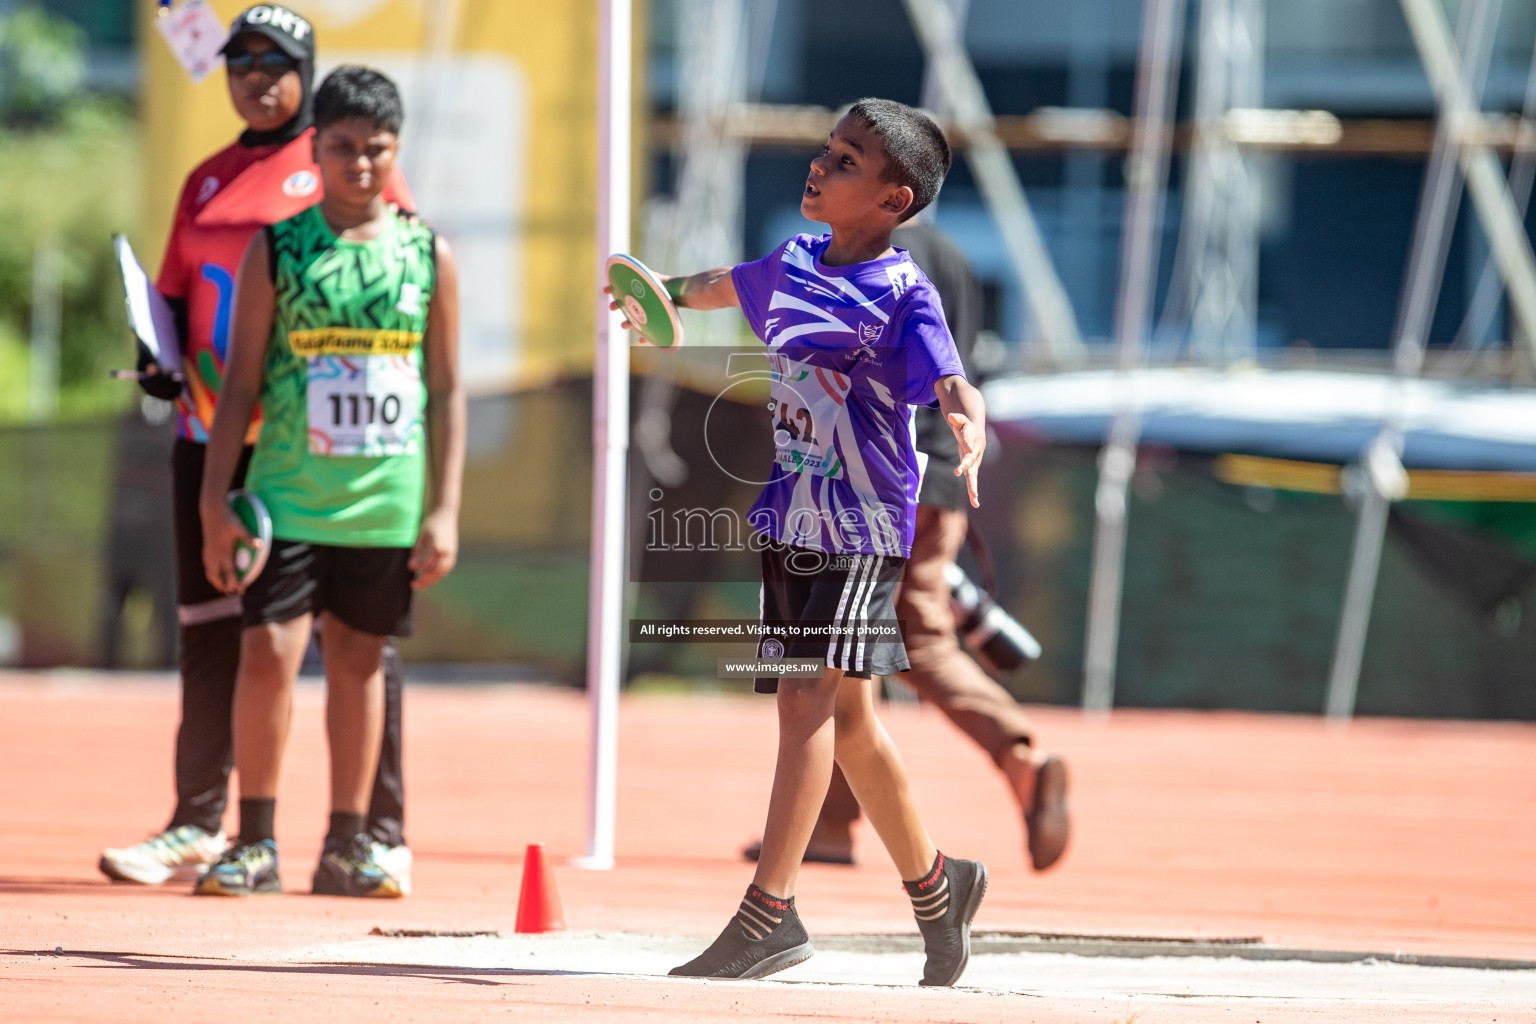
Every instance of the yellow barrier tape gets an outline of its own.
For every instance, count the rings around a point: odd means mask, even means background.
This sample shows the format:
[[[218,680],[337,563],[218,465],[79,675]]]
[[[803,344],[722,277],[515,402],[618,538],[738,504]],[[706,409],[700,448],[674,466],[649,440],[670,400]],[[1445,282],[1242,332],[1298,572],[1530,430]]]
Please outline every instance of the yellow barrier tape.
[[[1536,502],[1536,473],[1447,470],[1409,470],[1408,500]],[[1342,491],[1342,468],[1338,465],[1223,453],[1215,460],[1214,475],[1223,482],[1239,486],[1259,486],[1298,492],[1336,494]]]
[[[1334,494],[1342,492],[1342,470],[1338,465],[1230,454],[1224,454],[1217,458],[1214,469],[1216,478],[1223,482],[1240,486],[1260,486],[1293,491]]]

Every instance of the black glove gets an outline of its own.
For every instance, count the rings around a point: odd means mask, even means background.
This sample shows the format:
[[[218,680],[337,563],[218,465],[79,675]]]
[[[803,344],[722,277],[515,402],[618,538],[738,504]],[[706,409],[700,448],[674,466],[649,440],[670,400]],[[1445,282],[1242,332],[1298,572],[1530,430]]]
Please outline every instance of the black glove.
[[[182,382],[167,374],[161,372],[144,347],[138,345],[137,368],[142,375],[138,381],[140,388],[149,396],[165,401],[174,401],[180,397],[183,387]]]

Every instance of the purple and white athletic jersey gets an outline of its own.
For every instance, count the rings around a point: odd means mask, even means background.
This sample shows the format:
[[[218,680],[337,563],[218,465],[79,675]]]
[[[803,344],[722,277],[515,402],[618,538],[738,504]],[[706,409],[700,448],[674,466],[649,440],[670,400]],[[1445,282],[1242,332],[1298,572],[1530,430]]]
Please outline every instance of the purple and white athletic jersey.
[[[748,515],[754,530],[782,542],[822,552],[909,556],[923,462],[914,444],[913,407],[938,404],[933,389],[940,377],[964,373],[944,317],[938,292],[902,249],[887,257],[850,266],[826,267],[819,260],[831,237],[799,234],[761,260],[736,266],[731,273],[744,316],[767,348],[772,369],[771,404],[775,449],[773,473]]]

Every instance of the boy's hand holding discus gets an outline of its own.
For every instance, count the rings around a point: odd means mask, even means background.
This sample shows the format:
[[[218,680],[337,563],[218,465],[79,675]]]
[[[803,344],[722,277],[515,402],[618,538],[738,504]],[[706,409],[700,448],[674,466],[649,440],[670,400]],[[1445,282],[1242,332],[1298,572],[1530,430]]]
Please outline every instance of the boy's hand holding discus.
[[[609,297],[609,309],[625,315],[620,327],[640,333],[643,342],[661,347],[680,347],[683,340],[682,326],[676,319],[676,308],[710,310],[740,306],[729,267],[719,267],[686,276],[656,274],[629,256],[617,254],[609,257],[607,269],[610,283],[601,290]],[[629,282],[640,281],[649,300],[644,302],[623,287],[619,280],[620,275]],[[658,308],[663,309],[668,323],[663,325],[651,314]],[[624,293],[622,299],[614,287],[617,282]]]
[[[243,544],[254,549],[262,548],[261,540],[250,532],[226,502],[220,501],[216,503],[205,503],[200,506],[204,543],[203,548],[203,563],[208,579],[213,586],[225,594],[243,594],[249,580],[238,571],[235,560],[237,547]]]

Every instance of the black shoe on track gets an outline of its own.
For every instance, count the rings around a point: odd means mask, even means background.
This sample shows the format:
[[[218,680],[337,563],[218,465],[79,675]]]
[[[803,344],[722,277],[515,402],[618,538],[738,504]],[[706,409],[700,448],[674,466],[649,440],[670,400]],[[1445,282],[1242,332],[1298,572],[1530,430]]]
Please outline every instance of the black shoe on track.
[[[753,886],[748,891],[737,914],[713,943],[699,956],[669,972],[671,976],[737,979],[759,979],[792,967],[810,958],[814,950],[794,908],[793,897],[782,900],[769,896]]]
[[[313,877],[312,892],[318,895],[376,898],[399,898],[404,894],[399,882],[379,865],[375,858],[374,843],[369,835],[361,833],[345,841],[327,838]]]
[[[196,884],[193,891],[195,895],[230,896],[243,896],[280,893],[282,889],[278,871],[278,861],[275,841],[269,839],[251,843],[236,843],[227,848],[220,858],[208,867]]]
[[[920,984],[924,986],[951,986],[957,982],[967,966],[970,954],[970,925],[985,894],[988,880],[987,868],[983,863],[941,856],[941,862],[935,877],[921,894],[911,892],[914,887],[924,883],[907,883],[919,929],[923,936],[927,958]]]

